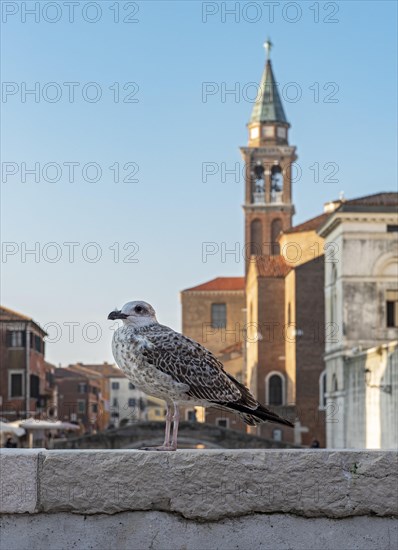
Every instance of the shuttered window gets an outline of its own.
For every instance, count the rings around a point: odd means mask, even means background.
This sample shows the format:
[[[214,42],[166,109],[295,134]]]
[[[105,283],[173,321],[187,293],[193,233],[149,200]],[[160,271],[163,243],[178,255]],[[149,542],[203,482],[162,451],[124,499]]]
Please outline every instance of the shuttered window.
[[[25,347],[25,339],[26,335],[24,331],[10,330],[11,331],[7,331],[7,346],[13,348],[18,348]]]
[[[23,397],[23,374],[21,373],[12,373],[10,377],[10,397]]]
[[[398,291],[390,290],[386,292],[386,323],[388,328],[394,328],[398,327]]]

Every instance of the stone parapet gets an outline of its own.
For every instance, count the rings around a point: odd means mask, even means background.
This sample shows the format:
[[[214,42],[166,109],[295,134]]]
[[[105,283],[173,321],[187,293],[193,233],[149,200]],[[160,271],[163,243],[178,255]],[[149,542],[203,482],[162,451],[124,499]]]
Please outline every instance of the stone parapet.
[[[202,521],[216,521],[255,513],[266,514],[290,514],[311,518],[346,518],[354,516],[398,516],[397,503],[398,473],[397,453],[393,451],[347,450],[181,450],[174,453],[127,450],[64,450],[50,451],[44,450],[0,449],[1,485],[1,514],[71,512],[75,514],[114,514],[119,512],[158,511],[175,513],[187,519]]]

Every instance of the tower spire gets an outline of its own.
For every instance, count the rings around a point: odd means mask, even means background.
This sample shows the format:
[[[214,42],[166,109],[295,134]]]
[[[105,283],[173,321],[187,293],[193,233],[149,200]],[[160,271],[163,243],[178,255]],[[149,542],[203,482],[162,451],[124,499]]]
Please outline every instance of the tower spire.
[[[257,95],[253,108],[250,123],[266,123],[270,122],[275,123],[281,123],[288,124],[278,89],[278,84],[275,79],[272,68],[270,57],[270,53],[273,45],[269,38],[264,44],[267,56],[265,66]]]

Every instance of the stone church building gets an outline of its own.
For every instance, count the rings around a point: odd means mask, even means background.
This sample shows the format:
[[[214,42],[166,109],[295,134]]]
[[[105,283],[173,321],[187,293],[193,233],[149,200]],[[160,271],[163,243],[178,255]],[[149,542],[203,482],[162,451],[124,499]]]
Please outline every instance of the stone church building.
[[[296,147],[289,143],[289,123],[286,117],[275,79],[271,62],[268,55],[260,85],[261,93],[254,104],[248,127],[248,144],[240,149],[245,165],[244,214],[245,248],[245,277],[219,277],[181,292],[183,333],[202,343],[222,360],[225,369],[247,385],[259,401],[294,422],[294,428],[267,423],[255,428],[248,428],[234,415],[209,409],[201,419],[220,426],[250,431],[269,439],[308,446],[316,439],[321,447],[326,446],[326,427],[331,394],[325,366],[325,342],[328,336],[328,317],[325,311],[325,273],[334,262],[334,250],[327,237],[337,212],[354,202],[341,200],[326,205],[323,213],[297,226],[293,226],[294,205],[292,201],[292,168],[297,158]],[[389,195],[389,209],[396,193],[375,195],[383,208],[385,195]],[[332,365],[329,353],[326,365]]]

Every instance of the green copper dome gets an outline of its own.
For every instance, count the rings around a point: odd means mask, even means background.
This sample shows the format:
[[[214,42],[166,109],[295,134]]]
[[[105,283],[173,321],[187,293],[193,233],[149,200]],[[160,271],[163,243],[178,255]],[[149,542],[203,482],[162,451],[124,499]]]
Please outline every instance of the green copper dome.
[[[270,60],[268,59],[263,73],[258,94],[254,105],[250,121],[250,123],[263,122],[275,122],[288,123],[286,117],[278,90],[277,84],[275,80]]]

